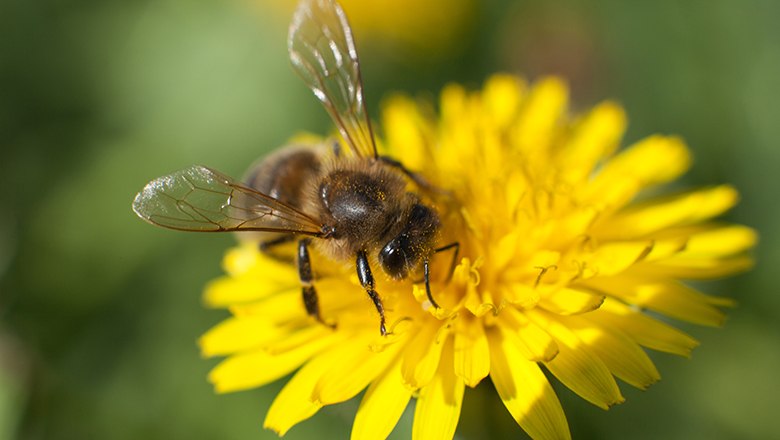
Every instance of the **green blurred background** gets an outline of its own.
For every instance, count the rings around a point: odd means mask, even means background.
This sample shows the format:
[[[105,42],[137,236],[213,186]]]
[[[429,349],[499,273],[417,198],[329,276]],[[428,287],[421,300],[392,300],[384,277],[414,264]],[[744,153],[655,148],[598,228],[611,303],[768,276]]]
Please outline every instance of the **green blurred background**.
[[[251,162],[302,129],[323,133],[330,127],[326,115],[288,66],[285,41],[291,1],[115,0],[0,0],[0,439],[276,438],[261,427],[265,412],[282,383],[251,391],[215,396],[205,377],[216,361],[200,359],[195,340],[227,314],[201,307],[202,285],[220,274],[221,255],[233,242],[233,236],[192,235],[151,228],[129,210],[133,195],[150,179],[197,162],[240,176]],[[689,360],[652,352],[664,379],[644,393],[623,385],[628,402],[605,413],[558,387],[574,436],[580,438],[759,439],[780,437],[777,414],[780,403],[780,297],[776,289],[780,254],[778,186],[780,123],[780,1],[627,1],[428,1],[417,7],[394,7],[381,18],[400,21],[386,32],[366,18],[353,17],[371,114],[376,118],[381,98],[393,89],[432,99],[444,84],[454,80],[476,88],[494,71],[508,71],[534,78],[549,72],[569,77],[575,108],[584,109],[607,97],[625,105],[631,121],[626,143],[656,132],[682,134],[697,158],[682,186],[733,182],[744,199],[726,218],[758,228],[761,235],[755,271],[732,279],[705,284],[704,291],[732,296],[740,302],[724,329],[683,327],[703,342]],[[465,438],[522,436],[488,385],[468,392],[458,435]],[[354,401],[328,408],[291,431],[286,438],[346,437],[358,402]],[[411,411],[406,412],[393,436],[410,437]],[[436,25],[407,24],[405,16]]]

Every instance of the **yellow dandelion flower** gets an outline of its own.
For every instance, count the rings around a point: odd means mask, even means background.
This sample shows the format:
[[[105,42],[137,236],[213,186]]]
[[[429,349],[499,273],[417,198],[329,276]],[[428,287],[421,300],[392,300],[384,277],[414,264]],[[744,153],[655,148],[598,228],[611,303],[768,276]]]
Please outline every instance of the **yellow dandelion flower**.
[[[615,378],[642,389],[660,378],[645,348],[687,356],[697,341],[654,316],[660,315],[704,325],[719,325],[730,300],[708,296],[680,282],[724,276],[747,269],[753,263],[747,253],[757,239],[750,228],[711,221],[736,203],[738,193],[730,186],[718,186],[659,197],[647,196],[645,190],[673,180],[689,168],[690,156],[681,139],[654,135],[618,152],[627,121],[620,106],[606,102],[577,118],[568,117],[566,85],[556,78],[545,79],[529,89],[521,79],[504,75],[492,77],[481,92],[470,93],[455,84],[442,91],[439,115],[403,96],[388,100],[380,124],[385,138],[375,140],[366,114],[354,41],[345,14],[334,0],[303,0],[293,18],[288,46],[293,66],[329,112],[344,139],[331,147],[329,142],[303,140],[259,167],[247,186],[206,167],[194,166],[152,181],[137,195],[132,208],[144,219],[159,226],[200,232],[249,231],[284,233],[282,237],[309,236],[298,243],[297,266],[283,248],[285,241],[250,235],[224,258],[227,275],[210,284],[205,293],[208,305],[228,308],[233,316],[204,335],[200,342],[204,356],[226,356],[208,377],[220,393],[258,387],[295,372],[270,407],[264,425],[281,435],[325,406],[345,401],[365,390],[353,424],[352,438],[386,438],[411,400],[415,400],[413,438],[453,438],[458,423],[466,386],[475,387],[488,377],[511,415],[533,439],[569,438],[567,420],[544,370],[587,401],[605,409],[624,400]],[[388,276],[374,280],[370,267],[382,267]],[[357,257],[357,270],[337,261]]]
[[[411,0],[341,0],[340,2],[350,19],[351,24],[360,41],[370,40],[379,45],[392,47],[391,53],[401,51],[419,61],[419,56],[434,57],[450,54],[461,44],[466,33],[477,15],[478,3],[473,0],[429,0],[422,2]],[[294,9],[295,3],[288,0],[265,0],[261,2],[249,0],[265,14],[270,9],[286,21]]]
[[[660,378],[645,348],[686,356],[698,342],[657,315],[703,325],[720,325],[731,300],[708,296],[681,282],[726,276],[749,268],[753,262],[746,253],[757,240],[752,229],[711,220],[734,206],[738,197],[733,187],[722,185],[661,196],[645,196],[647,190],[678,178],[692,162],[683,140],[655,134],[619,151],[627,119],[621,107],[608,101],[575,118],[568,115],[566,85],[557,78],[542,79],[531,88],[514,76],[500,75],[490,78],[480,92],[469,92],[454,84],[442,91],[438,117],[408,97],[395,96],[385,103],[380,124],[383,150],[449,193],[432,200],[442,218],[442,243],[460,242],[458,262],[450,277],[451,253],[436,253],[431,264],[431,291],[440,308],[432,307],[419,280],[377,279],[377,288],[385,305],[389,335],[381,336],[377,330],[377,313],[350,266],[337,265],[318,254],[312,255],[323,318],[338,325],[331,329],[308,316],[300,298],[300,284],[297,268],[261,253],[256,243],[248,241],[229,251],[223,261],[227,274],[208,285],[204,297],[210,306],[228,308],[233,316],[205,334],[199,342],[205,356],[227,356],[208,376],[220,393],[261,386],[294,373],[272,404],[264,424],[281,435],[325,406],[349,400],[365,389],[352,428],[352,438],[385,438],[410,402],[415,400],[413,438],[453,438],[459,418],[465,389],[489,379],[514,420],[534,439],[570,438],[567,420],[544,370],[586,400],[605,409],[624,400],[615,378],[642,390]]]

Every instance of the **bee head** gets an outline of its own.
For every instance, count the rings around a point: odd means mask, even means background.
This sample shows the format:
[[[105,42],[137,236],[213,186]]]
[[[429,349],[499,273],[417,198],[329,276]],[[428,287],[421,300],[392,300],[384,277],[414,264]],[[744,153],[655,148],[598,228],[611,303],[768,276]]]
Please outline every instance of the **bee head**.
[[[386,273],[394,279],[403,279],[416,268],[424,257],[431,253],[440,222],[437,213],[431,208],[419,203],[415,203],[410,210],[405,224],[398,234],[394,237],[380,250],[378,258],[381,265]]]

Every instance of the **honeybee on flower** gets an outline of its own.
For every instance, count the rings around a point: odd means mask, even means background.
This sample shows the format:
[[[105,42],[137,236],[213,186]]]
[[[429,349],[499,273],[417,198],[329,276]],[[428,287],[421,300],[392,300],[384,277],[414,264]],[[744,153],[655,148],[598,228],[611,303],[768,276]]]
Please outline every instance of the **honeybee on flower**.
[[[251,172],[247,185],[200,166],[152,182],[136,199],[136,212],[151,222],[167,227],[215,231],[256,231],[278,234],[244,242],[225,256],[226,275],[207,286],[206,299],[211,306],[230,308],[233,316],[204,335],[200,343],[205,356],[228,356],[209,376],[220,393],[261,386],[297,370],[271,406],[264,425],[282,434],[326,405],[343,402],[366,390],[354,421],[352,438],[386,438],[411,400],[415,399],[414,438],[451,438],[455,433],[466,386],[474,387],[489,377],[500,398],[519,425],[533,438],[570,438],[567,421],[544,370],[589,402],[606,409],[624,400],[615,378],[644,389],[661,377],[644,349],[687,355],[697,341],[644,310],[703,325],[719,325],[730,300],[705,295],[680,282],[684,279],[708,279],[747,270],[753,262],[747,253],[757,239],[750,228],[711,221],[737,203],[737,191],[726,185],[637,201],[643,190],[674,180],[688,168],[691,159],[682,139],[654,135],[618,152],[627,121],[621,107],[605,102],[574,120],[567,115],[567,90],[562,81],[550,77],[530,86],[512,75],[490,77],[482,91],[470,93],[455,84],[442,91],[439,119],[432,119],[408,98],[396,97],[387,102],[381,119],[384,137],[377,142],[365,110],[357,55],[345,15],[333,0],[303,0],[290,27],[290,55],[294,65],[334,119],[342,141],[307,144],[272,155]],[[337,212],[362,234],[383,240],[352,240],[334,250],[341,229]],[[272,249],[296,241],[292,265]],[[375,207],[394,222],[366,222]],[[389,276],[376,282],[370,268],[379,266]],[[406,200],[388,210],[385,203],[390,198]],[[346,204],[334,203],[334,194],[346,194]],[[330,264],[354,256],[355,265]],[[445,250],[455,254],[454,266],[443,254]]]

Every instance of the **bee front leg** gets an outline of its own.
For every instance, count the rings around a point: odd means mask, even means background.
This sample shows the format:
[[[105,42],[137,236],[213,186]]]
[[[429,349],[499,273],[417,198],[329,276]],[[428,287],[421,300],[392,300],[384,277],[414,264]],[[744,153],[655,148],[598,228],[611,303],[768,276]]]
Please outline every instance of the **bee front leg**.
[[[430,278],[429,261],[426,257],[423,262],[424,274],[424,279],[426,294],[429,301],[434,308],[439,309],[440,307],[434,299],[431,292],[430,283]]]
[[[356,267],[359,280],[361,284],[366,291],[373,302],[380,316],[380,332],[383,337],[387,335],[384,308],[378,293],[374,289],[375,285],[374,280],[365,251],[360,251],[357,255]]]
[[[311,266],[311,262],[308,250],[310,239],[303,239],[298,242],[298,266],[299,276],[302,286],[302,294],[303,300],[307,313],[321,323],[327,325],[328,327],[335,328],[335,324],[329,324],[324,321],[320,313],[319,302],[316,290],[313,284],[313,274]]]

